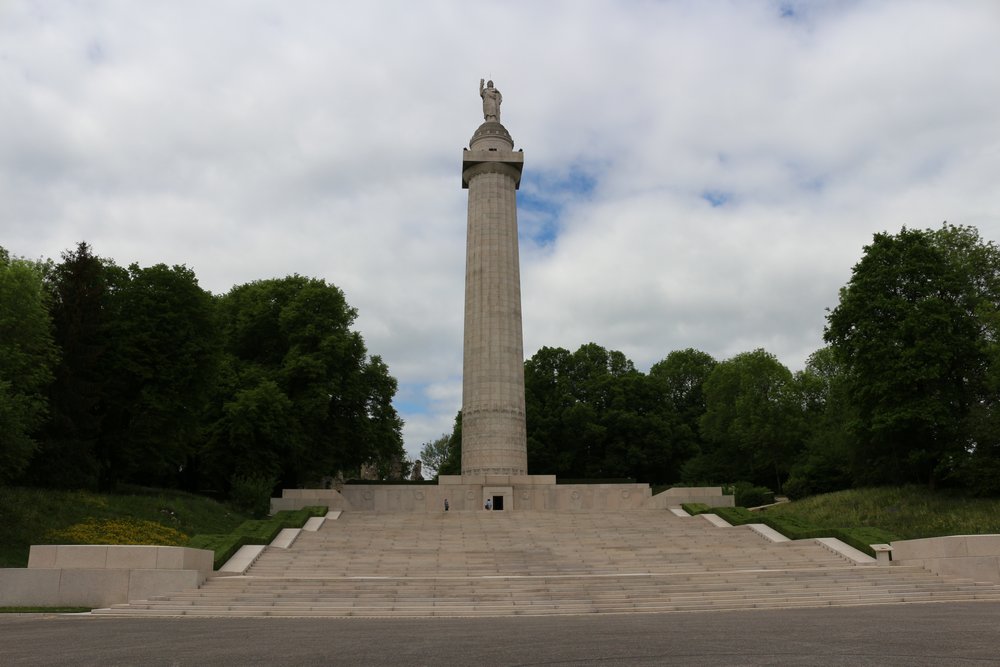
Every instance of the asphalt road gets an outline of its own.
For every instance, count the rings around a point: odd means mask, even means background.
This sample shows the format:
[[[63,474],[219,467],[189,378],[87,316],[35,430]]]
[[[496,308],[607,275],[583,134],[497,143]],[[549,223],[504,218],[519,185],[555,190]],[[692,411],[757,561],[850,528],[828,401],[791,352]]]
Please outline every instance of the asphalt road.
[[[919,604],[796,610],[479,619],[365,619],[205,618],[139,619],[60,615],[0,615],[0,665],[393,665],[602,665],[956,665],[1000,665],[1000,603]]]

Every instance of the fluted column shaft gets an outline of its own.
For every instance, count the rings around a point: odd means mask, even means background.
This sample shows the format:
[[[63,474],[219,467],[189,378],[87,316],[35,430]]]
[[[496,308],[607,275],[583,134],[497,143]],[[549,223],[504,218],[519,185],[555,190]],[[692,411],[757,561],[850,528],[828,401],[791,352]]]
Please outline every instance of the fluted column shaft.
[[[514,164],[507,163],[495,152],[487,162],[466,161],[463,179],[469,190],[467,233],[462,426],[462,475],[527,475],[522,327],[520,290],[518,236],[515,192],[520,178],[520,159]]]

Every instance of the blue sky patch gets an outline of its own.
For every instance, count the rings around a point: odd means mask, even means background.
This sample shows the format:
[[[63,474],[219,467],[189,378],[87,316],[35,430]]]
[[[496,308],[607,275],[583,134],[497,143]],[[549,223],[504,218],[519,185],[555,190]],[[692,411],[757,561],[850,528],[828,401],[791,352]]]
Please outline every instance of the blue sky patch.
[[[732,198],[732,194],[723,191],[715,190],[702,192],[701,198],[708,202],[713,208],[721,207],[728,203]]]
[[[518,197],[519,236],[540,246],[551,245],[558,236],[563,210],[568,204],[591,198],[597,180],[593,175],[577,169],[571,169],[564,173],[547,172],[527,172],[522,181]]]

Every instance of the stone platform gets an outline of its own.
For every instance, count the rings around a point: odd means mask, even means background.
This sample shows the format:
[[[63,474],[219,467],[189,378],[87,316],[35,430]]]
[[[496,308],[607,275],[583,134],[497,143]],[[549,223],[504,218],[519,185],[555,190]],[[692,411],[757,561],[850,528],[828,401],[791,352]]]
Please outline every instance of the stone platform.
[[[732,507],[733,495],[724,495],[721,487],[673,488],[653,496],[648,483],[557,484],[555,475],[440,476],[438,484],[348,484],[339,489],[284,489],[281,498],[271,498],[271,512],[299,509],[308,506],[326,506],[332,510],[395,512],[437,512],[442,510],[447,499],[451,511],[481,511],[489,498],[496,511],[619,511],[677,506],[683,503],[696,502],[715,507]]]
[[[267,548],[243,576],[213,577],[201,588],[93,612],[97,614],[136,616],[389,616],[393,617],[533,615],[691,611],[840,606],[943,601],[1000,600],[1000,586],[938,575],[919,567],[859,565],[823,547],[814,540],[772,542],[748,527],[717,527],[700,517],[680,517],[669,511],[648,509],[625,512],[548,512],[544,511],[401,513],[346,512],[314,532],[303,531],[289,549]]]

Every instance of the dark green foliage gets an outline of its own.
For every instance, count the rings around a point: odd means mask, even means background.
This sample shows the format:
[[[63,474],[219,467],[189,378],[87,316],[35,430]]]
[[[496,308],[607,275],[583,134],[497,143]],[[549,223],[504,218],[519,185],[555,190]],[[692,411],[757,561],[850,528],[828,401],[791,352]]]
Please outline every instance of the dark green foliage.
[[[757,507],[774,503],[775,499],[774,493],[769,489],[765,487],[757,486],[749,482],[741,481],[736,483],[729,489],[725,489],[726,493],[732,493],[734,496],[734,501],[737,507]]]
[[[54,381],[49,390],[51,411],[40,440],[40,448],[27,478],[33,483],[62,488],[97,488],[101,473],[98,452],[108,397],[109,366],[106,355],[109,349],[110,318],[109,307],[112,291],[122,275],[120,268],[95,256],[87,244],[80,242],[74,250],[63,253],[61,262],[53,267],[47,278],[55,341],[61,352],[59,361],[54,370]]]
[[[360,335],[350,329],[356,315],[339,289],[320,280],[294,276],[244,285],[217,299],[199,287],[193,272],[184,266],[119,267],[94,255],[82,242],[56,265],[44,266],[11,259],[0,249],[0,477],[13,480],[28,463],[21,482],[65,488],[111,489],[124,482],[229,492],[233,477],[264,476],[291,487],[342,471],[355,474],[362,464],[374,464],[382,478],[405,473],[400,420],[392,404],[397,385],[380,356],[368,354]],[[13,274],[30,276],[34,288],[14,290]],[[34,303],[36,317],[24,309]],[[242,498],[245,485],[235,491]]]
[[[102,465],[102,486],[111,488],[120,481],[132,481],[165,486],[178,486],[178,473],[188,465],[196,450],[203,407],[216,378],[220,349],[211,296],[199,287],[193,271],[182,266],[168,267],[162,263],[145,269],[133,264],[111,297],[108,333],[109,350],[104,356],[108,369],[102,435],[99,439]]]
[[[704,442],[701,454],[687,464],[684,471],[684,481],[691,483],[702,481],[724,482],[737,479],[748,479],[755,484],[772,484],[779,490],[801,445],[802,431],[802,413],[792,375],[773,355],[759,349],[752,352],[740,354],[714,366],[703,386],[706,409],[700,420],[701,436]]]
[[[57,349],[53,342],[50,317],[47,308],[47,296],[43,288],[43,266],[11,257],[0,247],[0,483],[5,483],[17,477],[27,466],[37,446],[35,436],[48,408],[46,390],[52,378],[52,369],[57,359]]]
[[[682,503],[681,507],[684,511],[693,516],[699,514],[708,513],[712,511],[712,508],[706,504],[700,503]]]
[[[804,420],[804,436],[803,449],[792,466],[789,478],[783,485],[782,491],[791,499],[848,488],[853,484],[850,462],[853,443],[851,428],[855,414],[848,390],[843,368],[837,363],[832,349],[827,347],[811,355],[804,370],[794,376]]]
[[[663,399],[676,415],[676,422],[673,430],[672,439],[680,458],[685,459],[701,451],[703,444],[701,433],[700,421],[706,410],[704,383],[717,364],[716,360],[705,352],[689,348],[684,350],[670,352],[666,358],[651,367],[649,375],[663,395]]]
[[[51,543],[51,536],[88,519],[104,520],[129,519],[155,522],[189,535],[230,531],[246,518],[215,500],[186,492],[121,485],[117,494],[100,494],[87,491],[71,491],[40,488],[0,487],[0,567],[24,567],[27,563],[30,545]]]
[[[339,289],[321,280],[292,276],[282,279],[260,281],[236,287],[217,301],[225,346],[222,374],[209,413],[208,439],[200,461],[204,473],[218,485],[225,486],[233,473],[243,476],[253,474],[277,477],[283,486],[293,487],[304,481],[334,475],[338,470],[357,471],[363,463],[375,462],[381,477],[388,477],[403,459],[401,421],[391,403],[398,385],[379,356],[369,357],[360,334],[350,329],[356,316]]]
[[[437,472],[438,476],[443,475],[461,475],[462,451],[461,445],[462,441],[462,413],[459,409],[454,421],[453,430],[448,440],[447,455]]]
[[[672,405],[664,399],[661,383],[635,370],[634,365],[621,352],[609,351],[591,342],[572,353],[562,348],[543,348],[525,363],[525,378],[529,468],[570,478],[606,478],[627,477],[656,482],[675,480],[686,452],[684,444],[675,442],[673,435],[678,416]]]
[[[260,518],[266,516],[270,510],[270,501],[277,482],[275,478],[257,474],[249,475],[234,475],[230,483],[230,499],[234,507],[240,511],[254,518]]]
[[[854,269],[851,281],[841,291],[839,305],[830,313],[825,336],[845,370],[848,392],[856,412],[852,430],[856,440],[852,460],[856,484],[921,481],[931,486],[955,472],[962,460],[985,450],[984,462],[994,460],[992,438],[976,441],[994,429],[978,430],[975,425],[994,420],[996,400],[988,377],[997,342],[997,313],[1000,306],[1000,253],[992,243],[983,243],[974,229],[945,225],[939,231],[903,229],[898,235],[877,234]]]

